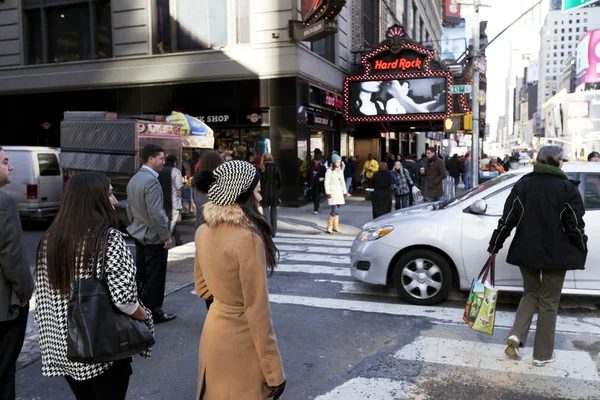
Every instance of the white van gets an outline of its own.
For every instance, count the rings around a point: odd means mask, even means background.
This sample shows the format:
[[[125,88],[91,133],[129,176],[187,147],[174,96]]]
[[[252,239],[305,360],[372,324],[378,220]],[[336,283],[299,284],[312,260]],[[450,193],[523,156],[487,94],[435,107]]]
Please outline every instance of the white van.
[[[11,183],[1,189],[10,195],[17,202],[21,218],[30,219],[41,219],[54,217],[58,211],[62,197],[64,183],[62,170],[60,164],[60,149],[56,148],[44,147],[1,146],[14,169],[11,173]]]

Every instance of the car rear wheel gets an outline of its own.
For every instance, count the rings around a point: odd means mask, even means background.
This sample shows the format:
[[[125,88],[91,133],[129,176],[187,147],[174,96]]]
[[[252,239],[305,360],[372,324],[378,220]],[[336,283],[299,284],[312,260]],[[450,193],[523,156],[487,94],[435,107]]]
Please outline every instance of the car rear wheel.
[[[412,304],[421,305],[431,305],[439,303],[447,298],[450,290],[452,279],[452,272],[450,266],[443,256],[431,250],[415,250],[407,253],[398,260],[393,271],[393,283],[400,295],[402,299]]]

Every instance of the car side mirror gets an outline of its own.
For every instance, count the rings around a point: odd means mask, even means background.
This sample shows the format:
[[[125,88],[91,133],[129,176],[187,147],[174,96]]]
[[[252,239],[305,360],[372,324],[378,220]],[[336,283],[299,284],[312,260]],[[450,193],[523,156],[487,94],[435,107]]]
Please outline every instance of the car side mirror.
[[[468,209],[469,212],[476,215],[481,215],[486,213],[487,207],[485,200],[481,199],[479,199],[474,202]]]

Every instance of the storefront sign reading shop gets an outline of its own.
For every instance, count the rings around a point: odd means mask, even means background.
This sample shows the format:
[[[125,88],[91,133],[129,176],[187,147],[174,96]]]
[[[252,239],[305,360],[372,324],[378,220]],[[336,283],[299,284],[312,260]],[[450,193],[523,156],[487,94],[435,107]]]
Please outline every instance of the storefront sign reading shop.
[[[269,124],[269,115],[268,111],[260,110],[250,110],[250,111],[234,113],[212,113],[210,114],[197,116],[197,118],[212,127],[229,126],[265,126]]]
[[[434,51],[424,47],[406,37],[404,28],[395,24],[386,32],[386,38],[379,47],[364,56],[362,60],[365,70],[365,74],[347,77],[344,84],[343,113],[345,119],[350,122],[416,121],[433,120],[445,120],[452,110],[452,95],[449,90],[452,83],[452,73],[442,64],[434,60]]]

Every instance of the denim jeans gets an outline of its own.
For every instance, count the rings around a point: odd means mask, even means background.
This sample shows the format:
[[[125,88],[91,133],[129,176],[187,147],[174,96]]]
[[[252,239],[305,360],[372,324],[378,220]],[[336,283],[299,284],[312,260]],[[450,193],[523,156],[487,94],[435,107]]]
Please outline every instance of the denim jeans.
[[[275,235],[275,234],[277,230],[277,206],[264,206],[263,209],[264,215],[267,221],[271,226],[273,235]]]
[[[330,216],[334,217],[339,215],[339,205],[332,205],[331,207],[331,211]]]
[[[472,180],[471,179],[471,174],[473,174],[469,171],[465,173],[465,189],[471,189]]]
[[[347,177],[345,181],[346,185],[347,193],[350,193],[350,187],[352,183],[353,178],[351,177]]]
[[[395,195],[395,210],[400,210],[400,209],[408,207],[408,201],[409,195],[407,194],[405,195]]]

